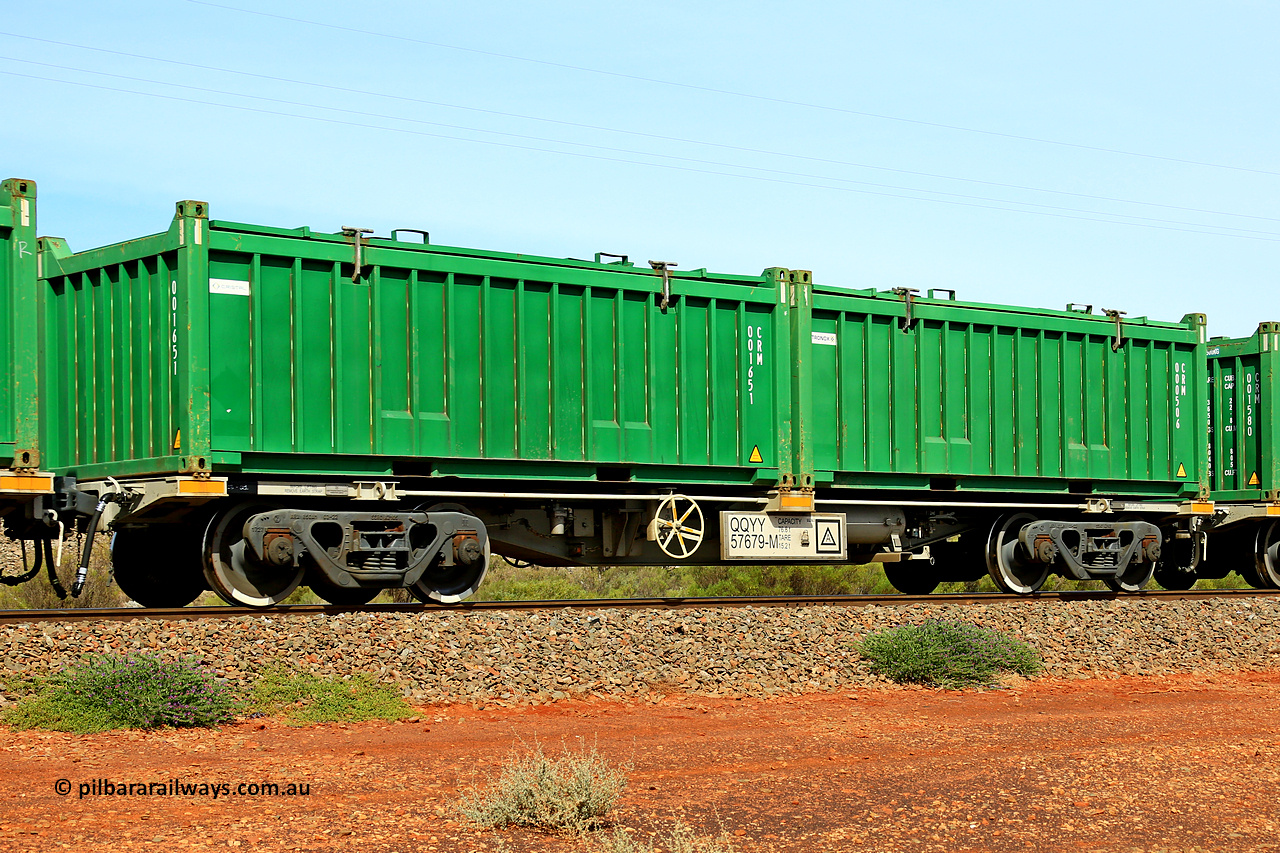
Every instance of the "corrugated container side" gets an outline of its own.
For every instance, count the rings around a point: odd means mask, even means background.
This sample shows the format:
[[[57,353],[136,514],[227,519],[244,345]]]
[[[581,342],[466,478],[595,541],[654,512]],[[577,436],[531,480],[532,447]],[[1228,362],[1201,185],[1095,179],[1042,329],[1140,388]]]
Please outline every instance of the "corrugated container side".
[[[1203,317],[1191,314],[1182,324],[1152,323],[1140,318],[1123,320],[1123,344],[1113,352],[1115,323],[1104,317],[923,299],[913,300],[911,325],[906,330],[906,304],[894,294],[827,290],[815,293],[811,337],[798,344],[812,363],[815,387],[835,389],[832,394],[815,394],[811,432],[818,481],[840,485],[910,485],[921,488],[1017,489],[1167,496],[1196,494],[1206,467]]]
[[[787,471],[789,324],[779,270],[752,277],[709,276],[702,270],[672,275],[672,302],[665,312],[657,304],[663,281],[653,270],[373,240],[362,244],[362,273],[353,281],[354,244],[343,236],[206,221],[181,211],[169,233],[60,259],[45,291],[50,301],[48,333],[79,356],[62,361],[51,376],[67,406],[54,427],[59,468],[94,474],[214,469],[287,474],[421,474],[550,479],[623,479],[744,484],[776,483]]]
[[[1210,341],[1208,352],[1210,401],[1210,432],[1212,449],[1210,479],[1214,500],[1262,500],[1280,497],[1280,425],[1273,401],[1277,400],[1277,352],[1280,348],[1280,323],[1265,322],[1248,338]]]
[[[210,350],[206,318],[208,293],[206,252],[208,225],[202,203],[182,202],[168,232],[75,254],[58,238],[41,239],[43,322],[47,356],[43,374],[47,386],[45,436],[49,466],[59,471],[73,471],[83,477],[145,473],[199,472],[210,468],[208,424],[208,369]]]
[[[36,184],[25,179],[9,179],[0,183],[0,250],[5,258],[0,265],[0,303],[5,315],[0,324],[0,368],[6,380],[0,383],[0,465],[28,468],[39,467],[38,410],[39,397],[36,294],[37,270]]]

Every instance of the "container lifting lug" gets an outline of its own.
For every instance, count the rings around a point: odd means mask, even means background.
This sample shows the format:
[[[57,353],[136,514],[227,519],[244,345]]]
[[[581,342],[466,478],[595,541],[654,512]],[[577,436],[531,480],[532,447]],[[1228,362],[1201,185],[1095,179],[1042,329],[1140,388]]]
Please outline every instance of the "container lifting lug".
[[[653,269],[661,274],[662,278],[662,294],[659,306],[664,314],[667,310],[670,299],[670,270],[679,265],[674,262],[649,260],[649,264]]]
[[[341,229],[343,235],[353,239],[354,249],[354,269],[351,279],[353,283],[358,283],[363,266],[362,247],[362,234],[372,234],[374,229],[343,226]]]
[[[913,297],[919,293],[918,289],[902,287],[892,288],[892,292],[903,299],[905,306],[905,316],[902,322],[901,329],[904,332],[910,332],[914,324],[913,309]]]
[[[430,241],[430,236],[428,231],[420,229],[410,228],[401,228],[391,230],[391,239],[399,242],[398,233],[410,233],[422,235],[422,245],[429,245]]]
[[[1116,329],[1112,344],[1112,348],[1113,352],[1118,352],[1124,341],[1122,323],[1122,318],[1127,312],[1103,308],[1103,311],[1107,318],[1115,322]]]

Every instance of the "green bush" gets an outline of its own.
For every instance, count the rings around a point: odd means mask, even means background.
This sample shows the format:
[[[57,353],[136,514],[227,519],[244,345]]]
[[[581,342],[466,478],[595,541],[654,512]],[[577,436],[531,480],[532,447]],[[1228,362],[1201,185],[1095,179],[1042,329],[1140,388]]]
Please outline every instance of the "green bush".
[[[293,720],[300,723],[349,722],[372,720],[396,720],[411,716],[414,712],[397,689],[374,682],[369,676],[361,674],[351,679],[324,679],[308,673],[288,672],[278,667],[262,672],[252,688],[248,704],[250,708],[266,713],[285,713]]]
[[[1043,668],[1037,652],[1024,642],[1004,635],[997,631],[959,622],[940,620],[928,620],[919,625],[905,625],[871,634],[864,639],[859,650],[873,671],[900,683],[920,683],[953,690],[968,686],[990,686],[1003,671],[1026,676],[1034,675]]]
[[[575,754],[566,747],[560,757],[548,758],[539,743],[528,754],[512,756],[503,767],[498,779],[482,790],[472,790],[465,795],[459,807],[463,815],[481,826],[490,827],[520,825],[556,832],[582,833],[600,827],[605,816],[614,806],[627,781],[624,770],[611,766],[592,748]]]
[[[212,726],[233,718],[240,707],[232,691],[207,671],[191,663],[165,661],[140,653],[126,657],[100,656],[53,675],[31,695],[3,715],[4,722],[17,729],[37,728],[80,733],[126,728],[152,729],[165,726],[182,727]]]

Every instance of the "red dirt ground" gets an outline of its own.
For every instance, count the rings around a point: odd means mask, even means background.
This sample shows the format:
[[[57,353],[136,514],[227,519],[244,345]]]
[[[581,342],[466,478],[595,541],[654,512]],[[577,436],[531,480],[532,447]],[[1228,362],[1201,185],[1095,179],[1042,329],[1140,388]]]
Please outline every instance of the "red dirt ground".
[[[538,739],[552,752],[583,737],[609,759],[634,765],[616,822],[646,836],[681,818],[707,834],[729,831],[738,851],[1194,851],[1280,850],[1280,672],[1074,681],[1043,679],[989,692],[948,693],[922,689],[857,690],[773,700],[732,700],[670,695],[658,703],[562,702],[550,706],[481,709],[461,706],[423,708],[419,721],[295,727],[273,719],[250,720],[216,730],[74,735],[0,731],[0,850],[185,851],[215,847],[243,850],[546,851],[591,849],[583,843],[524,830],[478,831],[455,812],[459,791],[495,772],[512,750]],[[80,796],[80,786],[103,778],[119,782],[310,783],[310,796]],[[54,791],[60,778],[71,783],[68,796]]]

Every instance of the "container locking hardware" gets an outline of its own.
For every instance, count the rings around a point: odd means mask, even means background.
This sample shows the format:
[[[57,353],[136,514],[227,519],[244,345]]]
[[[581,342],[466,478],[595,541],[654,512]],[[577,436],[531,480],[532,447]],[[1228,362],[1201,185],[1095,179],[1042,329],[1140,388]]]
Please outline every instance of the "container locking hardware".
[[[1092,314],[1093,307],[1091,304],[1075,303],[1067,303],[1065,310],[1069,312],[1088,314]]]
[[[399,241],[397,235],[400,233],[412,233],[422,235],[422,244],[427,246],[430,242],[430,236],[428,231],[419,229],[409,228],[401,228],[391,230],[391,239]]]
[[[1113,352],[1118,352],[1124,341],[1122,325],[1122,318],[1127,312],[1103,308],[1103,311],[1106,317],[1114,321],[1116,329],[1112,344],[1112,348]]]
[[[912,328],[914,324],[913,309],[913,296],[919,293],[918,289],[902,287],[893,288],[892,292],[902,298],[905,304],[905,315],[900,329],[904,332],[909,332]]]
[[[341,230],[343,235],[353,239],[354,247],[354,270],[351,279],[353,283],[358,283],[361,271],[364,265],[362,255],[362,234],[372,234],[374,229],[343,226]]]
[[[669,304],[671,291],[670,288],[670,270],[679,265],[675,262],[649,260],[649,265],[662,275],[662,294],[659,306],[665,314]]]

